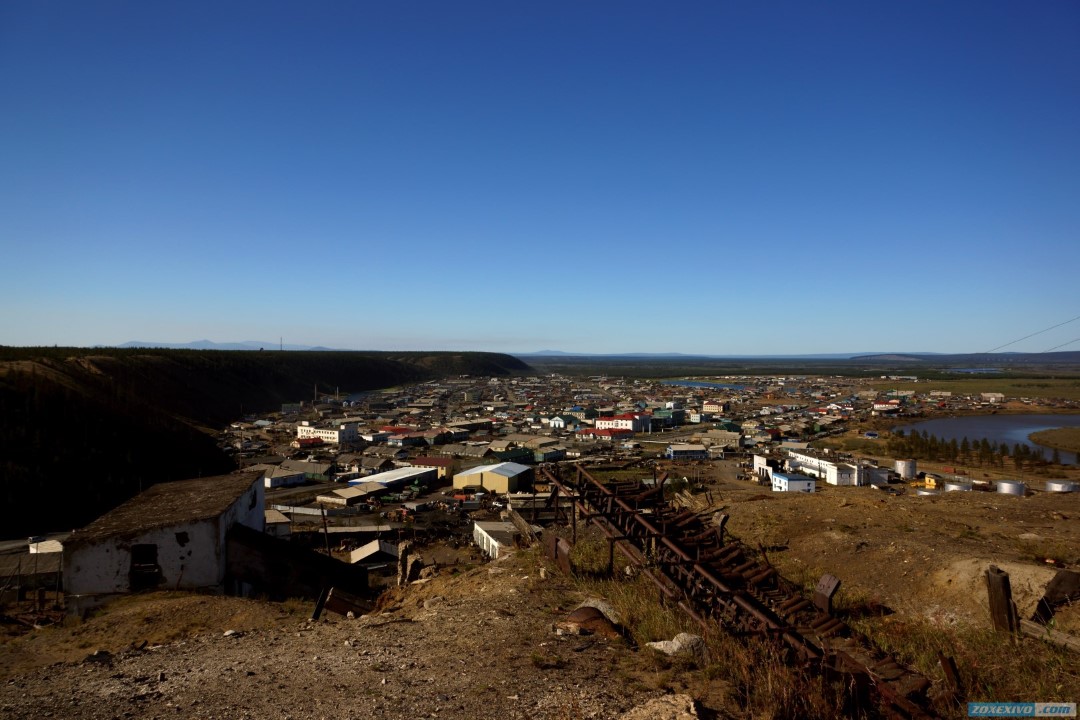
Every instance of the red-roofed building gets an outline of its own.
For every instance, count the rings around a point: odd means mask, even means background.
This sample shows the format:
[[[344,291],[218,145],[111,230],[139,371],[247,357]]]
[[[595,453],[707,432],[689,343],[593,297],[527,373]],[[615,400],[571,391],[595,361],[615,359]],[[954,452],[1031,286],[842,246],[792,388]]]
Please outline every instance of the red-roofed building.
[[[615,428],[607,428],[605,429],[587,429],[581,430],[576,433],[580,437],[585,438],[619,440],[631,437],[635,434],[631,430]]]

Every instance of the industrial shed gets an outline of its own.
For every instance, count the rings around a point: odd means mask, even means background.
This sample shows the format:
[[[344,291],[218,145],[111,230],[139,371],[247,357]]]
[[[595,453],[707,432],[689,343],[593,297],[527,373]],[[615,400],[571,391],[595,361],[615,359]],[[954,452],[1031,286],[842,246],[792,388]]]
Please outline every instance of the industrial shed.
[[[345,488],[337,489],[328,494],[318,495],[315,502],[331,505],[337,505],[347,507],[365,502],[369,496],[375,497],[380,493],[385,492],[385,487],[377,483],[377,490],[368,487],[351,485]]]
[[[413,467],[409,466],[392,470],[349,481],[349,485],[366,485],[370,483],[380,483],[384,488],[391,491],[402,488],[410,484],[425,484],[435,482],[438,476],[438,470],[433,467]]]
[[[353,564],[360,564],[366,566],[376,566],[396,564],[399,558],[399,545],[382,539],[375,539],[350,552],[349,562]]]
[[[483,552],[493,559],[497,559],[515,547],[515,537],[521,533],[512,522],[474,522],[473,539]]]
[[[708,452],[705,446],[701,444],[675,444],[667,446],[665,457],[675,460],[704,459],[708,459]]]
[[[307,479],[304,472],[296,470],[292,470],[276,467],[275,468],[266,470],[263,476],[264,486],[267,489],[296,486],[304,484]]]
[[[157,484],[74,533],[65,544],[63,556],[64,585],[69,611],[89,608],[116,594],[160,587],[174,589],[223,588],[226,574],[226,534],[233,526],[240,525],[262,532],[264,528],[264,492],[262,474],[249,472]]]
[[[517,491],[531,485],[533,474],[532,468],[514,462],[505,462],[496,464],[479,466],[455,475],[453,482],[454,488],[459,489],[471,486],[481,486],[486,490],[493,493],[504,494]]]

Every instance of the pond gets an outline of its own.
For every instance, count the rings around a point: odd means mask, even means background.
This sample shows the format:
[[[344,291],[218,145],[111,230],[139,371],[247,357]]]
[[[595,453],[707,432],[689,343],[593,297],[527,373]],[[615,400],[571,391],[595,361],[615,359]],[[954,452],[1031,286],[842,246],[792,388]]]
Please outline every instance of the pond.
[[[1043,452],[1044,457],[1051,458],[1052,449],[1032,442],[1027,438],[1032,432],[1061,427],[1080,427],[1080,414],[1021,414],[1017,415],[981,415],[934,419],[897,427],[908,433],[915,431],[925,432],[945,440],[961,440],[966,436],[971,442],[985,438],[991,442],[1006,443],[1011,447],[1018,443]],[[1076,464],[1078,456],[1074,453],[1059,451],[1062,462]]]

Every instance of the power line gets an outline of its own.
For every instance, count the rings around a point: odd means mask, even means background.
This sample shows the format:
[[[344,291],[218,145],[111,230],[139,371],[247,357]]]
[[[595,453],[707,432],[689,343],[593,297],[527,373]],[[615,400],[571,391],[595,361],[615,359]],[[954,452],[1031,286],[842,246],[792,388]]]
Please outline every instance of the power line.
[[[992,353],[1015,344],[1057,328],[1071,323],[1080,320],[1080,315],[1079,315],[1071,319],[1057,324],[1002,345],[985,352],[988,353]]]
[[[1044,351],[1042,352],[1051,352],[1076,342],[1080,341],[1080,337],[1074,339],[1067,342]]]

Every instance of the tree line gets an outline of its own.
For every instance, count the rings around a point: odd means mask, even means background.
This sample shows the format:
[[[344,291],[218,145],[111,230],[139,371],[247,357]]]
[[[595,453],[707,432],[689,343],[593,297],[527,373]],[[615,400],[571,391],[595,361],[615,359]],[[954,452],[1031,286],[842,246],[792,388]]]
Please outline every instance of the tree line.
[[[1061,465],[1060,452],[1055,448],[1049,461],[1042,451],[1020,443],[1014,443],[1011,448],[1005,441],[999,444],[985,438],[974,440],[964,437],[959,442],[954,438],[946,440],[924,431],[915,430],[909,433],[898,429],[888,441],[889,454],[939,462],[945,462],[1003,468],[1009,463],[1018,471],[1040,467],[1050,464]]]

